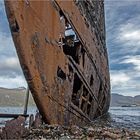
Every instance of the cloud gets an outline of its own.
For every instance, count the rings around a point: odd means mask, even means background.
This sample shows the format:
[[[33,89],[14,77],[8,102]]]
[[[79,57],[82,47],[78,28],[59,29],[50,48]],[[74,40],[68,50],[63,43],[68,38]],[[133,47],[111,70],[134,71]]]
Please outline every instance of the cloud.
[[[135,0],[134,1],[130,0],[117,1],[115,0],[105,0],[105,6],[106,28],[106,41],[107,47],[109,54],[110,70],[111,78],[112,92],[114,92],[125,95],[140,95],[140,64],[140,10],[139,5],[140,7],[140,2]]]
[[[1,18],[0,25],[0,87],[15,88],[13,87],[25,86],[26,88],[26,82],[20,66],[19,62],[14,45],[11,35],[7,19],[4,7],[4,0],[0,1],[0,20]]]
[[[130,78],[126,73],[119,71],[121,72],[112,71],[111,76],[111,82],[113,86],[117,85],[120,84],[118,85],[123,84],[129,81],[130,79]]]
[[[139,9],[140,3],[137,1],[129,1],[131,0],[123,1],[107,1],[109,0],[105,1],[106,21],[107,41],[107,45],[110,59],[112,59],[112,57],[116,57],[115,58],[119,55],[122,56],[127,55],[131,53],[135,54],[136,53],[140,50],[140,40],[139,42],[140,36],[139,38],[140,30],[140,23],[139,25],[140,17],[140,7]]]
[[[0,50],[0,87],[4,87],[11,88],[25,86],[26,88],[26,82],[23,75],[19,62],[14,45],[12,38],[9,35],[9,37],[4,33],[0,33],[0,45],[1,43]]]
[[[125,67],[121,66],[121,69],[119,70],[113,69],[115,70],[111,70],[111,78],[112,92],[115,93],[119,93],[125,95],[130,95],[128,96],[132,95],[130,96],[140,95],[140,85],[139,87],[140,83],[140,55],[133,55],[135,56],[131,55],[133,56],[124,56],[119,63],[119,60],[118,63],[122,65],[124,64],[128,64],[131,65],[127,70]]]
[[[133,56],[125,56],[123,61],[119,63],[124,64],[124,63],[127,64],[132,64],[133,66],[133,70],[135,70],[135,72],[140,73],[140,55],[137,55]]]
[[[117,71],[119,70],[115,70],[111,71],[111,81],[112,93],[117,93],[128,96],[132,96],[139,95],[140,93],[139,94],[140,88],[139,84],[139,79],[135,79],[135,76],[138,76],[136,72],[135,71],[133,72],[128,70],[124,71],[126,70]]]
[[[131,22],[131,23],[124,24],[120,26],[116,40],[122,44],[122,48],[121,50],[126,52],[124,53],[131,51],[131,53],[135,53],[139,51],[140,49],[140,29],[139,25],[137,25]]]
[[[14,57],[6,57],[8,58],[1,59],[0,64],[0,76],[4,77],[2,76],[9,77],[16,77],[17,75],[21,76],[22,74],[21,69],[18,58]]]
[[[0,78],[0,87],[12,88],[23,87],[21,86],[27,87],[26,81],[25,80],[23,76],[16,76],[15,78],[11,78],[7,77],[9,78],[1,77]]]
[[[11,57],[12,58],[8,58],[3,61],[5,62],[0,63],[0,64],[5,66],[9,66],[9,68],[19,67],[17,66],[19,66],[19,62],[17,58]],[[1,67],[1,66],[0,65],[0,67]]]

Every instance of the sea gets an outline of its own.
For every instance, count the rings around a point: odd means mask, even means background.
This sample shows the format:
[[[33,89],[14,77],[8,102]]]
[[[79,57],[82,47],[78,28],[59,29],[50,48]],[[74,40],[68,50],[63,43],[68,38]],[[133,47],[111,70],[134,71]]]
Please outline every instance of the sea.
[[[129,129],[134,130],[140,130],[140,107],[110,107],[109,112],[105,117],[99,119],[98,122],[98,123],[103,125],[104,126],[113,127]],[[17,113],[22,114],[24,110],[24,108],[22,107],[0,107],[0,111],[1,115],[2,113],[7,114],[5,113],[11,114],[9,113],[15,114],[13,113],[19,114]],[[36,107],[28,107],[28,114],[36,114],[38,111]],[[0,118],[0,126],[4,126],[7,120],[11,119],[12,118],[6,119],[8,118]]]
[[[110,107],[109,112],[110,116],[109,114],[110,118],[110,124],[112,124],[112,126],[123,128],[134,129],[134,130],[136,129],[140,130],[140,106],[135,106],[137,107]]]

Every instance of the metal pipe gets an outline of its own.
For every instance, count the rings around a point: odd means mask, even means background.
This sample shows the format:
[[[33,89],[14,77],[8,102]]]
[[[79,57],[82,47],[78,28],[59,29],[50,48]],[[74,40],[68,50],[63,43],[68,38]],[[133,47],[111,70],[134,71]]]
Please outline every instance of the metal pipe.
[[[24,111],[24,115],[27,115],[28,104],[29,98],[29,87],[27,87],[26,94],[25,102]]]

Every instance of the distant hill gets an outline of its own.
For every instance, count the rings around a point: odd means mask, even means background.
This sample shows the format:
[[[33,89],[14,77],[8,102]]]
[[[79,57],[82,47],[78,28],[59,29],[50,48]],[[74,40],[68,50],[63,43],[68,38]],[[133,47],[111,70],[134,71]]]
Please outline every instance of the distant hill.
[[[140,106],[140,95],[138,95],[134,97],[129,96],[125,96],[118,94],[114,93],[112,94],[111,95],[111,106],[116,106],[131,105],[136,105]]]
[[[0,107],[5,106],[24,106],[25,102],[26,92],[26,88],[22,87],[12,89],[2,88],[0,86]],[[30,106],[34,106],[35,104],[31,95],[30,93],[29,104]]]
[[[26,89],[25,87],[21,87],[12,89],[2,88],[0,86],[0,107],[5,106],[24,106],[25,102]],[[111,106],[115,106],[130,105],[135,104],[140,106],[140,95],[133,97],[129,96],[125,96],[118,94],[113,93],[112,95],[111,93],[112,98],[111,96]],[[30,95],[29,102],[29,106],[35,106],[35,104],[31,94]]]

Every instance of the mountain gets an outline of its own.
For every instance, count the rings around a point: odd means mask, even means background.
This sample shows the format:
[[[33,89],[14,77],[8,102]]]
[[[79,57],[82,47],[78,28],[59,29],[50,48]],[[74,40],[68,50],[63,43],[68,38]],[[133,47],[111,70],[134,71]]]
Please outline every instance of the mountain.
[[[127,96],[119,95],[121,94],[112,93],[111,96],[111,106],[128,106],[126,105],[130,106],[132,105],[136,105],[140,106],[140,95],[134,96],[136,97]]]
[[[2,88],[0,86],[0,107],[5,106],[24,106],[25,102],[26,93],[26,89],[25,87],[21,87],[12,89]],[[140,106],[140,95],[138,95],[134,97],[129,96],[125,96],[118,94],[114,93],[110,95],[112,96],[111,99],[111,106],[117,106],[130,105],[135,104]],[[35,104],[31,94],[30,95],[29,102],[29,106],[35,106]]]
[[[18,106],[16,107],[20,106],[24,106],[25,102],[26,93],[26,89],[25,87],[21,87],[12,89],[2,88],[0,86],[0,107],[5,106]],[[29,104],[30,106],[34,106],[35,104],[33,99],[30,93],[29,100]]]

